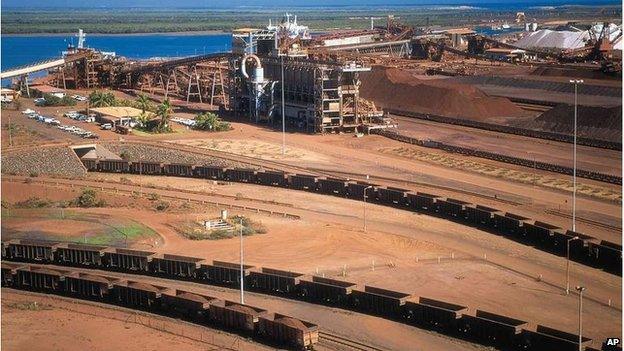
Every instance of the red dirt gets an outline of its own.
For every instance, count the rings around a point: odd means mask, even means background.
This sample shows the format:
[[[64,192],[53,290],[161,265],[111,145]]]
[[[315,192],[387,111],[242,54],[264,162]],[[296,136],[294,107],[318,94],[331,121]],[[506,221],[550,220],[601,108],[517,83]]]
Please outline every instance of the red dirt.
[[[189,325],[163,319],[157,316],[149,317],[130,311],[107,306],[75,301],[70,301],[48,296],[36,295],[2,288],[2,341],[1,345],[3,350],[38,350],[45,351],[68,350],[91,350],[95,351],[114,350],[176,350],[195,351],[211,349],[228,350],[270,350],[265,346],[245,341],[238,337],[202,327]],[[28,309],[34,302],[38,304],[38,308]]]
[[[484,120],[497,117],[524,117],[527,113],[506,98],[490,97],[475,87],[464,84],[452,83],[443,79],[427,80],[419,79],[411,72],[396,68],[389,68],[375,67],[371,73],[362,75],[361,97],[371,100],[380,107],[389,108],[454,117],[460,117],[475,120]]]

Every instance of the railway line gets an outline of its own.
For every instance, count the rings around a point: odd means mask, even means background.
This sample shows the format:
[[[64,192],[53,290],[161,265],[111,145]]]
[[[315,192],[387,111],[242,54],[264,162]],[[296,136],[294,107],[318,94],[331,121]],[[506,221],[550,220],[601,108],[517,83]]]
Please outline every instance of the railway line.
[[[430,183],[392,177],[383,176],[371,173],[367,174],[345,171],[333,170],[315,167],[296,166],[286,163],[277,161],[260,159],[247,156],[241,156],[222,151],[215,150],[199,149],[167,142],[167,147],[174,150],[182,151],[204,156],[212,156],[225,159],[231,161],[243,162],[264,169],[285,172],[300,172],[317,176],[325,176],[338,179],[361,181],[361,182],[380,180],[388,182],[394,186],[405,186],[406,184],[433,189],[437,189],[456,193],[478,197],[505,204],[517,206],[523,205],[524,203],[516,201],[499,196],[492,196],[476,192],[439,185]],[[162,144],[140,141],[133,141],[134,144],[139,144],[162,147]]]
[[[374,130],[375,134],[387,137],[391,139],[413,145],[438,149],[452,153],[456,153],[468,156],[482,158],[499,162],[538,169],[568,175],[573,175],[573,168],[554,164],[517,157],[504,155],[498,153],[480,150],[469,147],[462,147],[431,140],[423,140],[407,136],[395,131],[378,130]],[[622,185],[622,178],[618,176],[580,169],[576,169],[576,173],[578,177],[619,185]]]
[[[451,198],[445,198],[438,195],[374,184],[365,182],[314,176],[306,174],[290,174],[281,172],[193,165],[187,164],[165,164],[154,162],[132,162],[120,160],[99,160],[83,159],[83,163],[88,171],[153,175],[162,175],[209,179],[274,186],[349,198],[356,200],[363,200],[365,194],[372,202],[391,207],[400,208],[423,213],[476,227],[487,232],[505,236],[510,239],[556,255],[565,255],[566,243],[576,241],[570,254],[571,259],[589,266],[598,267],[614,274],[621,275],[622,252],[621,245],[604,240],[600,241],[594,237],[586,234],[567,230],[555,225],[538,221],[516,214],[489,207]],[[367,195],[365,189],[373,189]]]
[[[334,349],[349,351],[349,350],[360,351],[386,351],[386,350],[367,344],[363,343],[353,340],[334,334],[326,332],[321,330],[319,333],[319,345],[338,346]]]
[[[179,284],[236,288],[241,274],[238,265],[215,261],[211,263],[193,258],[87,245],[61,244],[37,241],[15,240],[3,243],[2,285],[28,290],[107,301],[126,306],[136,304],[139,309],[165,314],[187,312],[188,307],[181,311],[169,302],[167,296],[186,296],[178,290],[173,295],[167,292],[177,280]],[[246,291],[295,300],[299,300],[377,316],[457,338],[505,349],[538,351],[567,350],[578,350],[578,336],[539,325],[534,329],[527,322],[479,310],[470,311],[468,307],[423,297],[412,301],[409,294],[296,273],[249,266],[244,269]],[[375,346],[327,334],[321,336],[315,328],[317,338],[347,346],[354,350],[379,350]],[[109,279],[104,283],[108,288],[104,297],[104,290],[89,288],[93,285],[102,287],[102,279],[96,280],[84,273],[94,269],[111,271],[111,277],[127,279],[127,283],[114,282],[112,288]],[[227,325],[245,333],[253,332],[248,326]],[[583,337],[583,350],[589,344],[591,339]],[[74,289],[66,284],[77,284],[86,288]],[[196,293],[189,293],[199,298],[210,298]],[[220,323],[221,319],[211,317],[212,323]],[[136,283],[132,275],[136,275],[142,283]],[[210,301],[210,317],[214,313]],[[160,279],[152,284],[149,279]],[[307,340],[305,336],[296,340]],[[259,332],[254,325],[254,333]]]
[[[390,114],[419,119],[445,124],[458,125],[473,128],[493,131],[510,134],[520,135],[534,138],[558,141],[572,144],[574,139],[572,135],[533,130],[516,127],[505,126],[456,118],[405,111],[393,109],[386,109]],[[577,142],[578,144],[592,147],[616,150],[622,150],[622,144],[617,142],[613,142],[582,137],[578,137]]]

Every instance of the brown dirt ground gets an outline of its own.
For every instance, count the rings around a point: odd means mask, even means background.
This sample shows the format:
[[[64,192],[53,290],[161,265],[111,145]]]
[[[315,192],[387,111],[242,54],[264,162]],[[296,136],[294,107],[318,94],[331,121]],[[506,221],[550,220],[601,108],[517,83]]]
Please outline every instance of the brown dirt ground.
[[[246,262],[254,265],[328,276],[364,284],[376,285],[417,295],[464,303],[471,307],[504,313],[514,317],[563,329],[571,332],[575,330],[575,297],[562,294],[561,289],[548,285],[544,281],[560,285],[564,281],[565,263],[563,259],[483,232],[439,219],[369,204],[367,213],[369,231],[362,232],[362,204],[348,200],[287,190],[238,184],[218,186],[208,182],[194,179],[162,178],[162,183],[227,194],[242,192],[246,197],[260,199],[268,194],[286,210],[303,216],[299,221],[242,213],[265,225],[269,232],[245,238]],[[152,250],[217,260],[238,261],[238,239],[207,241],[193,241],[182,238],[170,224],[182,221],[194,221],[217,216],[218,208],[194,206],[183,211],[177,210],[163,213],[138,209],[136,205],[131,213],[125,208],[91,209],[89,213],[104,213],[121,217],[128,216],[148,225],[163,237]],[[604,301],[611,298],[614,305],[621,306],[621,279],[615,276],[573,263],[571,278],[572,285],[582,281],[593,288],[586,296]],[[586,306],[587,334],[599,340],[609,335],[617,335],[620,328],[620,312],[588,300]],[[18,188],[20,194],[28,193],[27,184]],[[241,205],[254,201],[232,200]],[[513,273],[508,268],[519,270],[522,274]],[[534,279],[541,274],[543,283]],[[153,177],[142,177],[147,181],[154,181]],[[131,177],[133,183],[140,177]],[[134,200],[127,198],[126,205]]]
[[[189,351],[210,349],[215,346],[225,350],[239,346],[247,350],[269,350],[269,348],[257,344],[246,342],[237,337],[224,334],[205,328],[181,324],[157,317],[138,316],[127,309],[112,309],[104,305],[89,304],[53,298],[36,294],[30,294],[2,288],[2,349],[7,350],[39,350],[43,351],[70,350],[155,350],[172,349]],[[202,337],[214,345],[191,339]],[[33,308],[33,303],[37,301],[37,307]]]

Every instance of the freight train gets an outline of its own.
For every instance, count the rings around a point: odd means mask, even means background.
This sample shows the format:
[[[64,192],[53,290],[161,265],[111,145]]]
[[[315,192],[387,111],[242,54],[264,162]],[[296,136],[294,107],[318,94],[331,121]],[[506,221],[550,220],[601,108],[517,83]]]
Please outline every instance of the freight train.
[[[559,256],[566,256],[569,243],[569,257],[574,261],[622,276],[622,245],[598,239],[585,234],[562,229],[560,227],[489,207],[427,193],[385,186],[381,186],[365,182],[303,174],[293,174],[276,171],[181,164],[165,164],[157,162],[139,162],[120,160],[106,160],[85,159],[81,160],[88,171],[110,172],[199,178],[273,186],[337,196],[362,201],[366,194],[367,201],[435,216],[478,228]]]
[[[240,278],[242,274],[245,289],[250,291],[370,314],[420,328],[429,330],[504,350],[545,351],[579,351],[577,335],[516,319],[481,310],[472,310],[465,306],[425,297],[417,297],[410,294],[323,277],[261,267],[243,266],[242,270],[239,264],[183,256],[160,254],[144,251],[89,245],[17,239],[2,242],[2,261],[47,264],[131,273],[240,289]],[[8,286],[20,286],[19,277],[19,270],[14,265],[2,268],[2,282]],[[298,345],[315,336],[304,337],[300,332],[297,336]],[[582,345],[586,351],[595,350],[585,346],[591,343],[591,339],[583,338]],[[139,306],[146,306],[151,300],[143,297]],[[50,289],[51,283],[42,283],[41,289]],[[152,296],[163,293],[155,286]],[[55,281],[47,274],[43,281]],[[123,303],[127,294],[115,300]]]
[[[318,326],[312,323],[284,315],[269,312],[261,308],[177,289],[170,289],[166,287],[102,275],[85,273],[63,268],[59,269],[36,265],[1,262],[1,281],[3,287],[40,292],[80,299],[106,303],[168,316],[253,338],[260,342],[296,350],[312,349],[314,344],[318,342]]]

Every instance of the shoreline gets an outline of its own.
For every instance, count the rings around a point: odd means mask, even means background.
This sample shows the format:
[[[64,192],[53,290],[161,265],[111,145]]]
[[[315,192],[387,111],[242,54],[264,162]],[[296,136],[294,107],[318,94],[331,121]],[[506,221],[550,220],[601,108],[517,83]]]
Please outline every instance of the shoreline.
[[[161,36],[172,35],[181,36],[216,35],[221,35],[232,34],[232,31],[218,30],[208,30],[206,31],[183,31],[161,32],[152,32],[130,33],[98,33],[84,32],[89,37],[119,36],[140,36],[157,35]],[[26,33],[2,34],[2,37],[28,37],[33,36],[52,37],[75,36],[77,32],[58,33],[36,32],[31,33]]]

